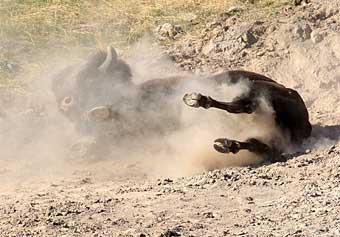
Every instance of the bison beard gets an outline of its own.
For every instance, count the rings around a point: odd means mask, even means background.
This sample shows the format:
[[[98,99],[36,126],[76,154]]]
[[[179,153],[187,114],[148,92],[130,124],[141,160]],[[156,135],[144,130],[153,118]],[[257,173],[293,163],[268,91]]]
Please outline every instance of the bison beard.
[[[120,136],[119,142],[125,142],[124,137],[128,138],[132,135],[143,140],[143,134],[152,135],[165,135],[177,130],[181,125],[179,117],[182,109],[178,95],[184,95],[183,102],[190,107],[207,109],[214,108],[237,114],[247,114],[266,113],[266,110],[261,110],[261,101],[265,101],[273,110],[275,124],[280,132],[272,135],[269,140],[258,137],[251,137],[242,141],[232,140],[228,138],[219,138],[215,140],[214,146],[215,150],[221,153],[237,153],[241,150],[247,150],[262,156],[267,160],[275,162],[283,159],[282,154],[285,150],[287,140],[292,145],[300,145],[311,133],[311,124],[309,123],[308,112],[302,99],[297,92],[278,83],[271,79],[259,74],[245,71],[227,71],[216,75],[200,77],[192,76],[152,79],[140,84],[134,84],[130,68],[123,60],[118,59],[116,51],[109,46],[106,52],[99,51],[90,56],[86,62],[79,66],[68,67],[54,77],[52,86],[59,108],[70,120],[74,121],[81,132],[91,135],[102,141],[118,141],[112,137]],[[190,90],[195,89],[192,85],[198,82],[202,87],[207,87],[218,90],[221,86],[233,86],[240,83],[247,84],[248,91],[234,98],[229,102],[219,101],[209,96],[198,93],[186,93]]]

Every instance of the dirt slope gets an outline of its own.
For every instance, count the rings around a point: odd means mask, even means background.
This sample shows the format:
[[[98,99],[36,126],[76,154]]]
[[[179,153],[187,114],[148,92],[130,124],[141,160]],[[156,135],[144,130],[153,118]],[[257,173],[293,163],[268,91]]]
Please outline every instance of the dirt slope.
[[[180,178],[151,175],[139,167],[139,163],[132,160],[68,161],[66,166],[59,164],[41,166],[38,170],[28,172],[24,168],[33,164],[24,161],[8,162],[10,158],[1,159],[0,178],[3,182],[0,188],[0,236],[174,236],[333,236],[340,236],[340,117],[340,71],[339,67],[340,57],[340,4],[337,0],[323,1],[319,0],[293,9],[283,9],[282,15],[272,22],[241,22],[228,13],[209,25],[199,36],[184,35],[176,41],[174,46],[166,50],[177,64],[188,70],[218,71],[224,68],[244,68],[267,74],[282,83],[298,90],[306,101],[314,125],[313,137],[286,162],[251,167],[228,168]],[[47,151],[35,150],[43,155],[48,153],[48,146]]]

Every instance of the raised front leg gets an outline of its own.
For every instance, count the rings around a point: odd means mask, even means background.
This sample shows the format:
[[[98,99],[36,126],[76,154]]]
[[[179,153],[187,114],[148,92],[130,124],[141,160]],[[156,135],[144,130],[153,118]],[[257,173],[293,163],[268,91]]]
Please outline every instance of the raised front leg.
[[[230,152],[234,154],[238,153],[241,150],[247,150],[254,153],[265,156],[269,161],[274,162],[283,161],[287,159],[277,150],[278,149],[273,148],[266,144],[254,138],[247,139],[245,142],[238,141],[225,138],[219,138],[214,141],[214,147],[216,151],[223,153],[230,153]]]
[[[185,104],[191,107],[197,108],[202,107],[206,109],[211,108],[216,108],[221,109],[227,111],[231,113],[249,113],[247,114],[253,113],[256,109],[258,105],[257,100],[248,98],[238,99],[231,102],[222,102],[215,100],[209,96],[205,96],[199,93],[188,93],[184,95],[183,100]]]

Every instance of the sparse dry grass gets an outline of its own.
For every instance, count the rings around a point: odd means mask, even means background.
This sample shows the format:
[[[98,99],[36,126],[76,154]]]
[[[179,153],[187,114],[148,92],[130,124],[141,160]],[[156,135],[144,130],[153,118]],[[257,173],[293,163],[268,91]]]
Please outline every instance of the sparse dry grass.
[[[46,50],[46,48],[61,48],[65,49],[76,46],[90,48],[112,44],[118,47],[124,47],[132,43],[161,24],[167,22],[182,25],[186,32],[190,32],[201,29],[207,22],[226,10],[233,5],[241,5],[246,9],[240,17],[258,18],[264,18],[275,14],[278,8],[291,0],[0,0],[0,61],[18,59],[18,48],[27,49],[27,56],[40,50]],[[4,84],[12,75],[10,71],[0,65],[0,84]],[[190,22],[194,17],[199,24],[193,26]]]
[[[134,0],[18,0],[2,0],[0,4],[0,27],[1,35],[13,36],[21,40],[24,40],[34,45],[39,45],[53,41],[60,43],[73,44],[80,44],[92,46],[101,41],[116,42],[122,45],[130,44],[147,32],[151,32],[157,25],[167,22],[181,24],[188,30],[191,30],[189,22],[193,17],[197,17],[201,24],[221,13],[226,11],[231,5],[243,5],[246,9],[244,16],[255,16],[260,19],[276,12],[278,6],[285,4],[288,0],[259,0],[252,4],[245,0],[142,0],[138,1]]]

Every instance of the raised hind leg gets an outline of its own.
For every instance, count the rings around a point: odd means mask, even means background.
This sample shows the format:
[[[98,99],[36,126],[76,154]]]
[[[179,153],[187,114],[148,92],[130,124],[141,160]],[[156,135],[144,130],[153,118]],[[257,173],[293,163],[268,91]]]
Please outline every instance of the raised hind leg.
[[[218,152],[225,153],[230,153],[230,152],[234,154],[238,153],[241,150],[247,150],[254,153],[265,156],[268,161],[274,162],[281,161],[285,160],[285,159],[280,152],[276,149],[264,143],[257,139],[253,138],[247,139],[247,140],[243,142],[234,140],[232,140],[225,138],[219,138],[214,141],[214,147]]]
[[[191,107],[197,108],[202,107],[206,109],[211,108],[216,108],[221,109],[227,111],[231,113],[247,113],[249,114],[254,112],[258,106],[258,102],[256,100],[249,97],[236,99],[231,102],[222,102],[215,100],[209,96],[205,96],[201,94],[197,93],[188,93],[184,95],[183,100],[185,104]]]

